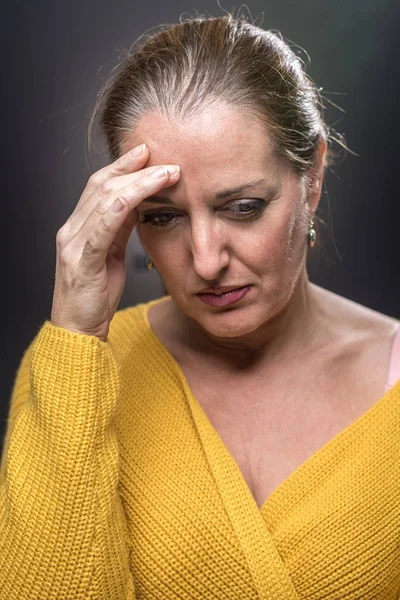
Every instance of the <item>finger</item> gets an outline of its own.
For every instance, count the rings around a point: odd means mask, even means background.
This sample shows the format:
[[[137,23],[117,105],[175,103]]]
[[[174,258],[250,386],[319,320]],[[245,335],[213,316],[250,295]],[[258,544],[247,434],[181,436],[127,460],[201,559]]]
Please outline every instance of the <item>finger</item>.
[[[101,169],[91,175],[81,196],[70,218],[80,211],[81,207],[85,205],[93,196],[100,199],[102,195],[110,190],[110,186],[109,181],[114,177],[126,175],[131,175],[141,169],[147,161],[149,157],[149,151],[145,143],[137,146],[117,159],[117,160]]]
[[[120,258],[125,257],[127,246],[131,235],[134,228],[138,221],[138,215],[135,209],[129,212],[125,220],[120,227],[116,234],[113,244]]]
[[[132,184],[124,189],[124,194],[109,205],[99,220],[96,212],[99,207],[95,208],[72,242],[74,244],[82,244],[83,248],[79,265],[84,275],[92,277],[98,274],[104,267],[109,250],[114,241],[117,234],[127,216],[127,212],[133,211],[140,202],[166,185],[169,174],[168,170],[161,167],[160,171],[164,172],[164,176],[157,178],[151,175],[139,178]],[[122,202],[122,209],[119,213],[114,211],[115,206]]]
[[[110,178],[126,175],[136,169],[136,164],[144,164],[145,159],[147,160],[149,156],[149,150],[145,143],[135,147],[119,157],[118,159],[99,170],[90,177],[90,181],[95,185],[92,187],[97,187]]]
[[[64,225],[64,227],[67,231],[69,240],[79,232],[91,213],[95,210],[96,206],[99,206],[99,212],[103,214],[120,194],[124,196],[131,193],[128,187],[133,185],[134,191],[137,187],[141,187],[140,180],[136,186],[135,181],[148,177],[160,167],[160,165],[150,166],[132,174],[128,178],[128,184],[119,188],[111,185],[111,180],[107,180],[103,185],[101,191],[99,190],[90,197],[81,206],[77,206]],[[164,187],[170,187],[179,180],[179,175],[171,175],[169,179],[164,181]]]
[[[138,221],[139,216],[135,207],[134,209],[129,211],[127,218],[122,225],[116,235],[113,245],[116,253],[121,260],[125,257],[127,245],[133,230]],[[170,176],[163,187],[167,187],[172,185],[176,182],[176,178]]]

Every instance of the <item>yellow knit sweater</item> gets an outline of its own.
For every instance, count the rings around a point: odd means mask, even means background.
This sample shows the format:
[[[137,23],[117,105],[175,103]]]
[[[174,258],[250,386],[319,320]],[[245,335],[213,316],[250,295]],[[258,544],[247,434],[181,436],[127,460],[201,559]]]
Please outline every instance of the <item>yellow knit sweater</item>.
[[[170,600],[202,599],[217,600],[398,600],[400,593],[400,380],[363,415],[313,455],[282,483],[259,510],[237,465],[191,391],[176,361],[153,333],[147,319],[148,307],[164,298],[118,311],[112,320],[107,341],[66,331],[45,321],[25,353],[15,379],[1,467],[0,496],[0,600],[88,599],[103,600],[151,599]]]

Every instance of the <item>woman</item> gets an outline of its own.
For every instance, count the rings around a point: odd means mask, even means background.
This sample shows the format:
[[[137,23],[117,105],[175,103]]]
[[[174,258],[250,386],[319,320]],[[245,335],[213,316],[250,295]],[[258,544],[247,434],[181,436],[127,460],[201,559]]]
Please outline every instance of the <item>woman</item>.
[[[121,64],[104,88],[97,104],[113,163],[92,175],[73,214],[58,232],[56,278],[51,319],[45,322],[24,356],[14,386],[2,466],[2,530],[0,582],[1,598],[105,598],[334,599],[396,599],[400,592],[400,343],[399,322],[319,287],[307,280],[306,251],[316,240],[314,225],[326,165],[329,132],[318,109],[318,93],[293,52],[276,33],[268,32],[228,15],[213,19],[193,19],[155,34]],[[117,311],[125,280],[125,249],[134,226],[151,262],[158,270],[169,293],[164,298]]]

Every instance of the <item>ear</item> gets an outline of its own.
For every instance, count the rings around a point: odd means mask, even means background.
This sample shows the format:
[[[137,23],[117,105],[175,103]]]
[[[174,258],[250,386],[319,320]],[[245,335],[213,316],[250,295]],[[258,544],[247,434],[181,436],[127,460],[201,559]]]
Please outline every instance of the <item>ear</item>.
[[[311,173],[311,175],[308,187],[308,204],[313,215],[316,211],[320,200],[325,169],[325,161],[327,149],[327,143],[325,139],[322,139],[318,149],[318,157],[317,162]]]

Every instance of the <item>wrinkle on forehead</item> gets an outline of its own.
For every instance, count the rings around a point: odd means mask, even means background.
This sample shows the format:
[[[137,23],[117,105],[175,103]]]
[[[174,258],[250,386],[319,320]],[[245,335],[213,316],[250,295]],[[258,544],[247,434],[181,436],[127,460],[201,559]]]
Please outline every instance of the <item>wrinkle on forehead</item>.
[[[280,183],[288,170],[274,155],[271,142],[265,127],[250,114],[227,105],[220,105],[200,112],[184,123],[179,122],[157,112],[148,113],[141,118],[128,142],[124,143],[124,152],[145,141],[150,153],[146,167],[164,164],[178,164],[181,168],[181,176],[177,184],[164,190],[165,195],[177,200],[180,195],[199,197],[199,193],[204,197],[213,197],[218,190],[231,188],[252,180],[266,178],[271,185]]]
[[[165,156],[169,161],[175,154],[181,158],[188,156],[205,158],[209,155],[211,160],[239,158],[244,159],[248,156],[250,151],[253,156],[261,151],[264,159],[271,163],[274,159],[272,152],[272,146],[264,126],[247,113],[224,105],[211,109],[203,110],[190,120],[182,123],[165,116],[158,112],[148,113],[141,118],[129,140],[124,143],[123,151],[127,151],[132,147],[142,142],[146,142],[151,153],[157,154],[157,161],[163,161]]]

